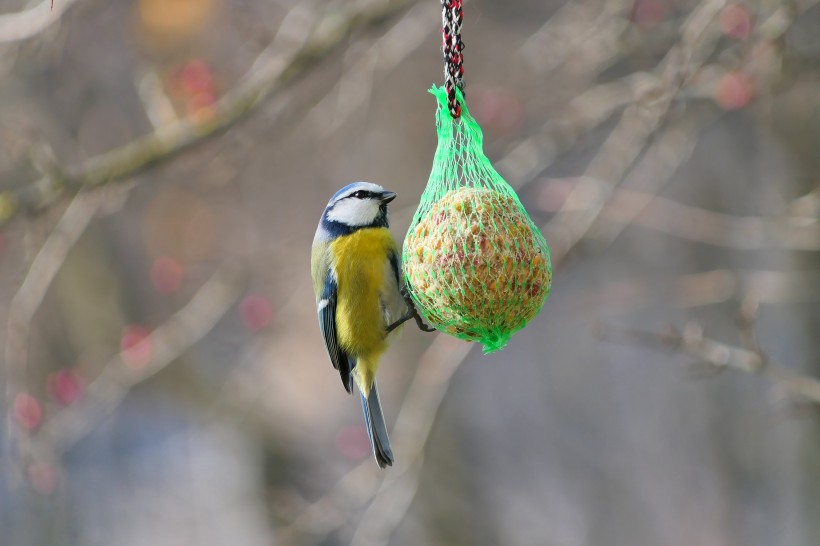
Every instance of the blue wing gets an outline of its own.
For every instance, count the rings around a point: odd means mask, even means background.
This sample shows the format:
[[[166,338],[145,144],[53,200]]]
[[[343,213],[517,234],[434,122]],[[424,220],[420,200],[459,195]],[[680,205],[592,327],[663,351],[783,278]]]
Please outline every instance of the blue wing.
[[[341,348],[338,342],[336,323],[336,313],[338,290],[337,283],[329,271],[326,276],[323,291],[319,302],[318,309],[320,327],[333,367],[339,371],[343,385],[348,393],[352,393],[352,379],[351,372],[356,362]]]
[[[391,268],[395,277],[396,282],[398,287],[402,286],[400,279],[399,270],[399,257],[396,249],[391,249],[389,252],[389,259]]]

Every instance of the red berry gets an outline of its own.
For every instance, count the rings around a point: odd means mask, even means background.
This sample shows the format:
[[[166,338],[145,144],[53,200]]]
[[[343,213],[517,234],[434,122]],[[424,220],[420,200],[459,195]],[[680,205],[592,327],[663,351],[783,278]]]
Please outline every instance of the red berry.
[[[748,76],[744,73],[739,71],[735,71],[724,74],[717,84],[714,93],[714,99],[723,109],[732,110],[740,109],[748,105],[753,95],[753,88],[752,83]]]
[[[240,315],[246,327],[252,331],[259,331],[267,327],[273,319],[273,312],[272,305],[266,297],[259,295],[248,295],[241,301],[239,309]]]
[[[80,378],[71,369],[63,369],[49,375],[47,379],[47,389],[51,398],[57,403],[63,406],[67,406],[79,399],[82,395],[84,390],[84,386]]]
[[[19,393],[14,400],[13,409],[14,416],[20,426],[29,431],[36,429],[40,425],[43,414],[41,403],[35,398],[27,393]]]
[[[122,357],[125,363],[134,368],[141,368],[148,364],[152,355],[152,348],[150,342],[148,329],[140,325],[129,325],[124,330],[121,339],[121,345]]]
[[[337,450],[344,456],[352,460],[363,460],[369,456],[371,449],[369,440],[366,429],[362,426],[349,426],[344,428],[337,434],[335,442]]]
[[[180,73],[180,81],[184,91],[191,94],[205,91],[212,92],[213,84],[213,74],[208,64],[204,61],[200,59],[195,59],[188,62],[182,69]]]
[[[29,465],[27,469],[28,478],[33,488],[38,492],[45,495],[49,495],[55,491],[57,484],[57,474],[53,466],[42,462],[36,462]]]
[[[753,24],[752,19],[746,7],[738,4],[730,4],[721,11],[719,19],[721,28],[724,34],[732,38],[740,40],[748,37],[752,30]]]
[[[632,6],[631,21],[642,28],[648,28],[656,25],[664,20],[666,10],[659,0],[636,0]]]
[[[156,259],[152,265],[150,273],[152,283],[155,289],[160,293],[164,295],[168,295],[177,291],[182,284],[185,274],[184,266],[172,258],[168,257],[161,257]]]

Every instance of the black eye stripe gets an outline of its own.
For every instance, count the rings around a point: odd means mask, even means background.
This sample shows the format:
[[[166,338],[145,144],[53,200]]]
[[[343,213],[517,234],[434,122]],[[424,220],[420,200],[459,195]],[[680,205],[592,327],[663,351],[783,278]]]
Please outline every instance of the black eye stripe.
[[[368,199],[377,197],[377,194],[373,192],[365,190],[359,190],[351,194],[344,198]]]

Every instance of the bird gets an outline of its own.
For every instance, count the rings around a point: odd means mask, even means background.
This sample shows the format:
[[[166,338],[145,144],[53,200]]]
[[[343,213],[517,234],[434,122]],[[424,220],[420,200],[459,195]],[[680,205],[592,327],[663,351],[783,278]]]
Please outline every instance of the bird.
[[[379,397],[376,376],[380,360],[394,336],[399,325],[412,317],[421,320],[403,291],[399,273],[400,254],[396,242],[388,228],[388,205],[398,194],[379,185],[367,182],[355,182],[342,188],[329,200],[319,222],[312,246],[311,271],[320,328],[331,362],[340,375],[344,388],[351,394],[354,381],[359,391],[368,435],[376,461],[381,468],[393,465],[394,458]]]

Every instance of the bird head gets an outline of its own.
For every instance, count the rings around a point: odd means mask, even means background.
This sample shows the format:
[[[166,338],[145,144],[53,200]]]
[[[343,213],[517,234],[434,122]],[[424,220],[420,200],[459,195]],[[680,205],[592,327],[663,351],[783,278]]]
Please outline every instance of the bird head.
[[[396,196],[395,192],[389,191],[378,185],[366,182],[356,182],[346,186],[337,192],[329,201],[322,216],[321,225],[329,234],[338,235],[369,227],[388,227],[388,213],[387,206]]]

